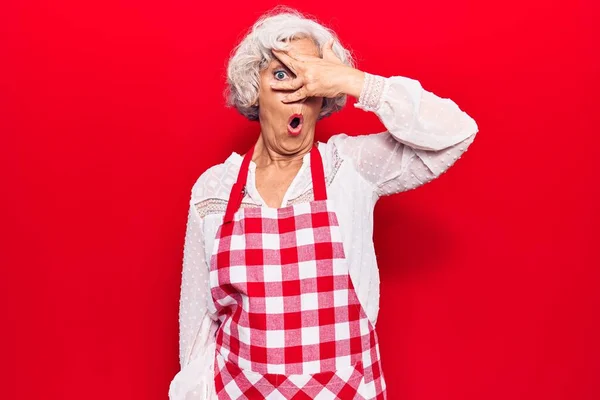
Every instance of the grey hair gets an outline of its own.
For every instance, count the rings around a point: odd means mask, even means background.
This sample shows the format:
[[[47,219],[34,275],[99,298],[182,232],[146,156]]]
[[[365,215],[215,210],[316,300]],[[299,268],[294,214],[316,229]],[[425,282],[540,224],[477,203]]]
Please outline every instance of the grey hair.
[[[322,25],[313,18],[309,18],[298,11],[286,6],[279,6],[261,16],[248,31],[245,37],[234,49],[228,62],[227,71],[227,86],[225,90],[226,106],[234,107],[243,115],[250,120],[258,120],[258,99],[260,76],[260,71],[264,70],[274,58],[271,49],[283,49],[287,41],[302,38],[309,38],[313,40],[319,49],[319,56],[322,57],[322,47],[330,38],[334,38],[333,51],[340,60],[346,65],[354,67],[355,61],[350,50],[343,47],[334,31]],[[318,120],[344,108],[347,99],[345,94],[332,98],[324,98],[322,108]]]

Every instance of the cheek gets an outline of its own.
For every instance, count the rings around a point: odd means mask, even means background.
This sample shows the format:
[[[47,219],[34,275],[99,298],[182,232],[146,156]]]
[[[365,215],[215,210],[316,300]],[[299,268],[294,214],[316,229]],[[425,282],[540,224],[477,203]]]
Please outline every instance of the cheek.
[[[281,102],[282,94],[274,92],[269,89],[259,91],[259,104],[266,109],[273,110],[278,109],[281,104],[284,104]]]
[[[310,97],[305,103],[305,107],[309,108],[315,115],[318,115],[321,110],[323,103],[323,98],[321,97]]]

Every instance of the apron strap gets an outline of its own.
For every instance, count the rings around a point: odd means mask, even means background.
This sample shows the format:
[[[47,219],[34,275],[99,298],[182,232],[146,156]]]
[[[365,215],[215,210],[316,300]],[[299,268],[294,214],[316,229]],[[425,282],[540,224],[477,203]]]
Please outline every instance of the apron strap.
[[[311,151],[311,172],[313,188],[314,198],[315,201],[326,200],[327,198],[325,177],[323,164],[321,155],[316,143]]]
[[[244,157],[238,175],[237,181],[232,187],[223,223],[233,222],[233,217],[241,205],[244,196],[246,192],[246,187],[249,165],[253,155],[254,149],[253,145]],[[311,150],[311,174],[313,186],[314,197],[314,201],[327,200],[326,185],[322,158],[316,143]]]
[[[252,146],[246,154],[243,160],[238,174],[237,181],[232,187],[223,222],[225,224],[233,221],[233,216],[241,205],[244,196],[246,192],[246,185],[250,161],[251,161],[254,150],[254,146]]]

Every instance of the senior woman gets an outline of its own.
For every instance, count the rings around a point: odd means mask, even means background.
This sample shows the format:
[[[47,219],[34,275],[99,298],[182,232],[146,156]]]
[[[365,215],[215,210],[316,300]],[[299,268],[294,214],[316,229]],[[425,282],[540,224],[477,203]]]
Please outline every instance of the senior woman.
[[[465,152],[479,130],[475,121],[452,101],[424,90],[417,80],[400,76],[385,77],[356,69],[349,51],[343,47],[333,31],[292,9],[262,15],[235,50],[228,65],[228,101],[245,117],[260,124],[260,136],[244,155],[233,152],[225,161],[206,170],[192,187],[184,251],[180,306],[180,370],[171,383],[169,395],[172,400],[237,399],[386,399],[386,388],[376,330],[379,301],[379,273],[372,240],[374,206],[380,197],[413,189],[439,176]],[[383,132],[356,136],[335,134],[325,143],[315,141],[316,122],[343,108],[348,95],[356,98],[355,107],[376,114],[387,129]]]

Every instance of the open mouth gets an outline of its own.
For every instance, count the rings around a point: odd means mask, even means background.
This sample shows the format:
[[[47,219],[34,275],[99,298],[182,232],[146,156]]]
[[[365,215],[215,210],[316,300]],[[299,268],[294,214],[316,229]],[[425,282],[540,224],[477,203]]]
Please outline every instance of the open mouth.
[[[295,114],[291,115],[288,121],[288,133],[294,136],[300,134],[302,128],[303,122],[303,116],[300,114]]]

